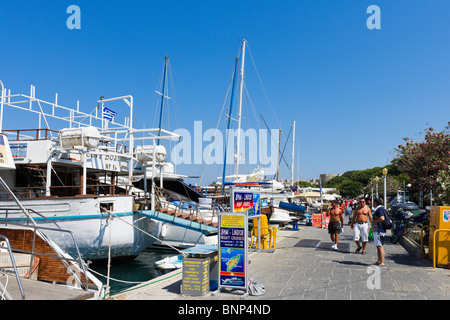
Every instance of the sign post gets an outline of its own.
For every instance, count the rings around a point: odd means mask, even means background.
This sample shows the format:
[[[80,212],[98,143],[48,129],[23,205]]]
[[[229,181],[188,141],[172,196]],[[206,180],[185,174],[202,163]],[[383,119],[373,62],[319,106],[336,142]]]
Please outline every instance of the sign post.
[[[250,211],[254,214],[259,213],[260,207],[260,197],[258,193],[256,196],[251,191],[245,190],[236,190],[232,191],[230,204],[231,212],[227,213],[220,213],[219,219],[219,289],[224,288],[239,289],[244,291],[243,299],[248,296],[248,212]]]

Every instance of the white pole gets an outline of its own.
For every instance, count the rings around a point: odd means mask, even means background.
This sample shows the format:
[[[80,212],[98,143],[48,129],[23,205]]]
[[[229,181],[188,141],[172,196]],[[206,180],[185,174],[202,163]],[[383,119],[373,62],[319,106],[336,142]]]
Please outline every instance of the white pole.
[[[133,98],[131,95],[129,104],[130,110],[129,126],[130,134],[130,141],[129,145],[130,151],[130,155],[129,180],[130,185],[132,182],[133,170],[134,162],[133,158],[134,152],[134,142],[133,121]],[[129,187],[129,191],[128,195],[132,193],[132,186]],[[124,101],[128,104],[127,100]]]
[[[0,132],[2,132],[3,113],[4,100],[5,94],[5,89],[2,81],[0,79],[1,91],[1,99],[0,116]]]
[[[151,199],[151,210],[154,211],[155,209],[155,173],[156,167],[155,169],[156,149],[156,143],[154,138],[153,140],[153,148],[152,174],[152,180]]]
[[[108,220],[109,228],[109,232],[108,251],[108,256],[107,275],[106,294],[109,298],[110,290],[110,284],[109,286],[110,281],[110,277],[111,261],[111,241],[112,223],[112,216],[111,212],[107,212],[109,213],[109,222]]]
[[[291,177],[291,184],[294,185],[294,170],[295,152],[295,125],[296,123],[294,119],[293,124],[293,142],[292,159]]]
[[[238,119],[238,126],[237,141],[236,156],[235,171],[235,175],[238,175],[239,160],[240,154],[239,156],[240,150],[240,142],[241,120],[242,104],[243,94],[244,76],[245,56],[245,52],[246,42],[248,42],[244,39],[242,43],[242,57],[240,75],[241,75],[240,88],[239,108]]]

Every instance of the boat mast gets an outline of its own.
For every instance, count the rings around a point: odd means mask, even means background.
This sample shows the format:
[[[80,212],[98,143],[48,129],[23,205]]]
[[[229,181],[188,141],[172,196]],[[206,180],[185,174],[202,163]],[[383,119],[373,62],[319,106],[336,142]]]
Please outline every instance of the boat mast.
[[[235,61],[235,67],[232,80],[232,89],[230,101],[230,106],[228,114],[228,125],[226,133],[226,137],[225,148],[224,157],[223,174],[222,179],[223,193],[224,195],[225,177],[226,170],[227,154],[228,138],[231,127],[232,113],[232,109],[234,97],[236,78],[239,59],[240,58],[236,58]]]
[[[277,166],[276,181],[279,181],[279,175],[280,159],[280,155],[281,139],[281,129],[279,129],[279,136],[278,151]]]
[[[291,185],[294,185],[294,170],[295,152],[295,125],[296,123],[294,119],[293,124],[293,142],[292,159],[291,177]]]
[[[240,74],[241,75],[240,88],[239,106],[238,121],[237,145],[236,153],[235,174],[236,175],[238,175],[240,145],[241,122],[242,104],[243,93],[244,77],[245,54],[245,52],[247,40],[244,39],[242,42],[242,58]]]
[[[163,79],[163,83],[162,92],[160,93],[162,97],[161,98],[160,117],[159,121],[159,125],[158,138],[161,134],[162,122],[163,109],[164,105],[165,93],[166,82],[167,70],[168,56],[165,56],[164,70]],[[157,144],[158,145],[160,145],[160,139],[158,139]]]

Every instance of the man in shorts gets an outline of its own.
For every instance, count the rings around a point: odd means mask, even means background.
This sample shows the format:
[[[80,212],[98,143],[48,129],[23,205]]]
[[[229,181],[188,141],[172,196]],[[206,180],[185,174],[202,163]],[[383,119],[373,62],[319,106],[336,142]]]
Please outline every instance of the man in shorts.
[[[359,253],[362,248],[362,254],[365,254],[366,247],[368,240],[369,229],[368,218],[371,223],[372,219],[371,209],[366,205],[366,200],[363,198],[361,198],[358,205],[353,212],[353,216],[351,226],[353,230],[353,239],[357,245],[357,249],[356,249],[355,253]],[[361,238],[362,246],[360,244],[360,240]]]
[[[342,228],[344,223],[343,218],[343,212],[338,206],[337,200],[332,202],[332,207],[328,210],[326,215],[330,218],[328,226],[328,231],[330,235],[331,239],[334,244],[331,247],[331,249],[338,250],[337,246],[338,242],[338,236],[341,232],[341,228]]]
[[[383,227],[381,222],[385,220],[385,216],[384,212],[383,201],[382,199],[376,198],[374,201],[375,210],[373,215],[372,224],[372,228],[374,235],[374,243],[377,249],[378,261],[374,264],[380,267],[385,267],[385,253],[383,245],[384,243],[384,238],[386,230]]]

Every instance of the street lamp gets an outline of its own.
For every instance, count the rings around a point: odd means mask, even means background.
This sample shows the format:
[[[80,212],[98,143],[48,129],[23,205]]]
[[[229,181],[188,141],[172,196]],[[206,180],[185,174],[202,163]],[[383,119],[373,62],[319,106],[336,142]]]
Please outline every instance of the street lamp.
[[[388,170],[385,168],[384,167],[382,171],[384,178],[384,204],[385,208],[387,208],[386,197],[387,193],[386,186],[386,181]]]
[[[378,198],[378,183],[380,179],[377,175],[375,178],[376,186],[376,198]]]

